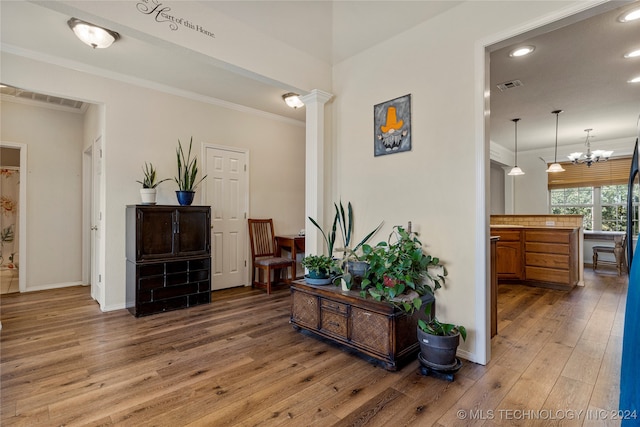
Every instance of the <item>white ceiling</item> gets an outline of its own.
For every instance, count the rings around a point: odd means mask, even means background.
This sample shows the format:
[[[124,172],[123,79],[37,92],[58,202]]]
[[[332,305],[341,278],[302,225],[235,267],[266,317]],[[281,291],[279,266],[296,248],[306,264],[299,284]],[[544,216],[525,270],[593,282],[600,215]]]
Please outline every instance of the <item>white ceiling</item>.
[[[491,107],[491,140],[513,151],[515,127],[511,119],[518,118],[518,150],[523,151],[554,147],[556,118],[552,110],[564,110],[558,117],[559,127],[558,145],[584,145],[587,128],[592,128],[591,139],[593,148],[601,148],[598,142],[626,138],[634,142],[640,113],[640,84],[626,83],[632,78],[640,75],[640,58],[626,59],[622,56],[630,50],[640,49],[640,21],[621,23],[616,19],[625,11],[640,6],[640,2],[613,2],[558,23],[534,31],[502,44],[490,55]],[[511,58],[508,52],[520,45],[533,45],[537,48],[529,57]],[[522,82],[522,86],[502,91],[496,88],[497,84],[518,79]],[[558,149],[558,160],[565,160],[570,151]]]
[[[491,139],[513,151],[514,134],[512,118],[520,116],[518,144],[521,151],[553,145],[556,118],[549,112],[561,108],[559,144],[576,144],[584,141],[584,128],[593,128],[594,142],[633,136],[640,111],[640,86],[626,83],[629,78],[640,74],[640,58],[624,61],[622,54],[632,48],[640,48],[640,22],[621,24],[615,21],[620,10],[606,11],[616,6],[625,9],[640,4],[637,0],[632,6],[625,2],[613,2],[561,23],[517,37],[537,46],[535,53],[529,57],[513,60],[506,54],[517,38],[493,47],[491,58]],[[110,23],[113,29],[120,30],[122,38],[110,49],[95,51],[78,41],[66,25],[66,20],[72,16],[92,21],[73,8],[73,3],[49,2],[0,1],[2,50],[33,57],[116,78],[155,85],[174,91],[259,110],[300,121],[305,119],[304,108],[294,110],[286,107],[280,96],[291,88],[221,68],[215,59],[149,37],[123,32],[116,23]],[[460,4],[456,1],[266,1],[200,1],[207,6],[249,25],[265,34],[333,65]],[[514,79],[522,80],[524,86],[504,92],[497,91],[495,84]],[[588,18],[594,11],[606,13],[564,27],[568,22]]]

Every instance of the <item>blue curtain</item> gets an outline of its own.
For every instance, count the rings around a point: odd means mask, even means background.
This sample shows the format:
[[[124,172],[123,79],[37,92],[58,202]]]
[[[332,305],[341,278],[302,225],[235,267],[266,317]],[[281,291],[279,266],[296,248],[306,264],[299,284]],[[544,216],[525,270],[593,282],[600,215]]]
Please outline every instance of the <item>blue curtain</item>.
[[[626,427],[635,426],[640,426],[640,318],[638,314],[640,310],[640,253],[636,244],[635,254],[630,271],[625,316],[621,370],[620,403],[619,407],[621,415],[629,414],[628,418],[623,416],[622,426]]]

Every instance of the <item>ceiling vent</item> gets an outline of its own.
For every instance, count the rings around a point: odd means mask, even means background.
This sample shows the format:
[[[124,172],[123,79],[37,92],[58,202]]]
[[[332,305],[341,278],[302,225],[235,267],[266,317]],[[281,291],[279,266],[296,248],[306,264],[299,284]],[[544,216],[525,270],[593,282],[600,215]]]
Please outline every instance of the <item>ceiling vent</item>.
[[[10,86],[1,85],[0,88],[0,94],[16,98],[20,100],[26,100],[34,102],[45,103],[49,106],[56,107],[73,111],[83,112],[86,108],[85,102],[64,98],[37,93]]]
[[[514,80],[506,82],[502,83],[496,85],[500,91],[504,91],[510,89],[518,87],[523,86],[523,83],[519,80]]]

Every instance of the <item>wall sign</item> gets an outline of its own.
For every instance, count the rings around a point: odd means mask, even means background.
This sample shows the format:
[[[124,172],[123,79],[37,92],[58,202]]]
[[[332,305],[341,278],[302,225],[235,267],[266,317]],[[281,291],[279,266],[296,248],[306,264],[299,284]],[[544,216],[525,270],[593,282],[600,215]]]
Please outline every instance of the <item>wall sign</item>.
[[[411,95],[409,94],[374,106],[374,155],[377,156],[411,150]]]
[[[194,22],[182,17],[177,16],[172,13],[172,8],[156,0],[140,0],[136,5],[136,9],[140,12],[153,18],[158,23],[167,24],[172,31],[176,31],[181,27],[183,27],[195,31],[212,38],[215,38],[215,34],[211,31]]]

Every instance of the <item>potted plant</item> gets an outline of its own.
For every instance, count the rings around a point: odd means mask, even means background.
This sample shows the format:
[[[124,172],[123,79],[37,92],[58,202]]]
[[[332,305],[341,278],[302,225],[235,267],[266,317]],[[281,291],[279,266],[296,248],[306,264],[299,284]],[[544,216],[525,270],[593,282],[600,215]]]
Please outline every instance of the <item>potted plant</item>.
[[[176,149],[178,173],[174,179],[178,185],[179,190],[176,193],[180,205],[189,205],[192,203],[197,185],[203,181],[206,177],[206,175],[196,181],[198,171],[197,162],[197,157],[191,159],[192,141],[192,136],[191,138],[187,155],[185,156],[180,140],[178,140],[180,146]]]
[[[382,222],[372,231],[370,232],[357,244],[353,248],[350,246],[353,233],[353,209],[351,203],[348,201],[346,213],[341,200],[339,205],[334,203],[335,212],[330,233],[326,233],[320,225],[313,218],[309,217],[309,219],[315,227],[319,229],[327,245],[328,252],[329,256],[333,256],[334,250],[338,252],[342,252],[342,256],[338,263],[342,273],[342,277],[346,284],[347,289],[351,289],[353,283],[359,284],[368,268],[368,263],[359,252],[364,244],[382,227]],[[338,227],[340,230],[343,244],[343,248],[335,248]]]
[[[144,177],[142,181],[139,180],[135,181],[143,185],[140,192],[142,204],[147,205],[156,205],[156,197],[157,191],[156,187],[161,183],[170,179],[168,178],[157,181],[156,172],[155,168],[153,167],[152,163],[146,163],[143,169]]]
[[[400,226],[395,226],[387,241],[380,242],[375,247],[365,244],[363,248],[364,257],[369,263],[369,269],[361,284],[363,296],[369,295],[378,300],[386,300],[392,302],[404,311],[411,313],[422,306],[422,296],[433,293],[443,285],[447,271],[440,263],[439,258],[426,254],[416,233],[409,232]]]
[[[360,286],[363,278],[368,270],[369,264],[362,253],[361,249],[373,236],[382,227],[382,222],[373,230],[366,235],[363,239],[352,248],[351,241],[354,226],[352,205],[349,201],[347,204],[347,209],[346,213],[341,200],[339,206],[334,203],[336,214],[335,214],[342,236],[343,247],[336,250],[343,252],[341,263],[344,272],[343,277],[346,282],[349,289],[353,286]]]
[[[419,359],[422,364],[430,368],[442,371],[453,370],[458,364],[456,357],[456,352],[461,338],[466,341],[467,332],[464,326],[440,322],[437,317],[431,315],[431,305],[429,302],[425,307],[426,320],[422,319],[418,319],[418,340],[420,347],[420,352]]]
[[[338,276],[340,272],[336,261],[331,257],[324,255],[308,255],[303,258],[301,264],[308,270],[309,274],[305,276],[305,280],[309,283],[318,285],[329,284],[333,282]]]
[[[416,233],[408,232],[403,227],[395,226],[387,242],[382,242],[374,247],[363,245],[363,251],[370,264],[370,268],[363,282],[363,296],[370,295],[377,300],[386,300],[408,314],[412,314],[423,306],[424,296],[428,294],[434,294],[445,282],[447,271],[438,258],[426,254]],[[464,326],[440,322],[432,312],[432,302],[424,305],[423,316],[418,318],[417,331],[420,350],[419,360],[424,366],[441,371],[451,371],[459,368],[456,354],[460,336],[465,340],[467,333]]]

